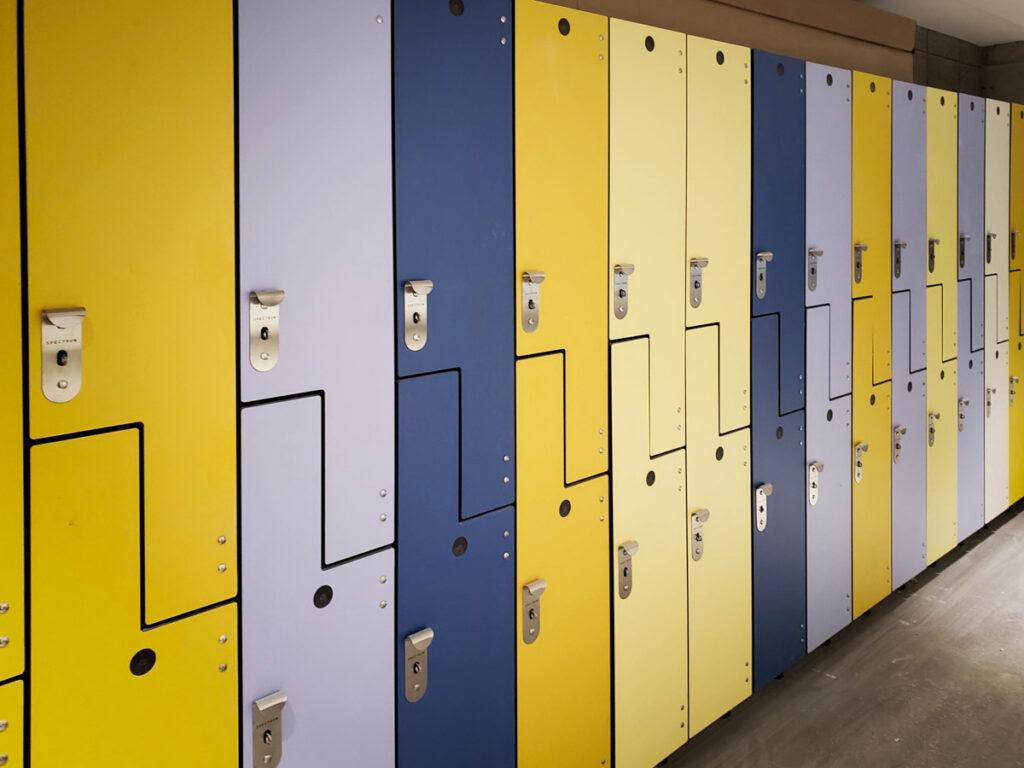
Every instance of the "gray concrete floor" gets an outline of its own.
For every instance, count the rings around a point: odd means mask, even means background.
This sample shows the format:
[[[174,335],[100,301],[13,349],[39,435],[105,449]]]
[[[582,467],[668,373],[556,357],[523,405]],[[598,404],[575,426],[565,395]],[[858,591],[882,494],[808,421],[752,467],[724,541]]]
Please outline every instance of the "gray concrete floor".
[[[860,768],[1008,768],[1024,765],[1024,512],[1010,510],[842,632],[761,691],[701,733],[663,764],[670,768],[803,768],[856,766]]]

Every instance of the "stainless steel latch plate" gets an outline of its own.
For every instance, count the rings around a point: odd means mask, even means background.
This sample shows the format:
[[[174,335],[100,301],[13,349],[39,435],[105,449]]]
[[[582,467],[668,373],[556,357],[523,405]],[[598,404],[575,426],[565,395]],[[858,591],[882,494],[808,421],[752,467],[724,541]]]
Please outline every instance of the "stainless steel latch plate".
[[[966,244],[971,241],[971,236],[961,234],[959,238],[959,266],[961,269],[965,267],[966,261]]]
[[[631,540],[619,545],[618,550],[618,582],[619,598],[624,599],[629,597],[632,591],[634,578],[632,560],[639,548],[638,542]]]
[[[614,309],[615,315],[618,319],[622,319],[628,314],[629,282],[629,277],[635,272],[635,266],[632,264],[622,264],[614,266],[614,277],[613,281],[614,299]]]
[[[933,447],[935,443],[936,427],[936,422],[941,419],[941,414],[938,412],[930,412],[928,415],[928,443],[929,447]]]
[[[958,401],[958,432],[963,432],[965,428],[966,415],[967,409],[970,404],[970,400],[966,398],[960,398]]]
[[[280,308],[286,293],[281,289],[250,291],[250,363],[255,370],[265,372],[275,368],[279,358]]]
[[[820,476],[824,468],[823,462],[817,461],[813,461],[808,466],[808,500],[810,506],[815,506],[819,500],[820,486]]]
[[[768,497],[772,495],[774,486],[770,483],[765,483],[758,486],[755,491],[756,523],[756,527],[759,532],[766,530],[768,519]]]
[[[420,700],[426,694],[428,677],[428,649],[434,638],[434,630],[430,627],[406,636],[404,645],[405,655],[405,697],[409,702],[414,703]]]
[[[522,312],[521,326],[526,333],[533,333],[539,325],[540,286],[547,277],[544,271],[528,271],[521,274]]]
[[[816,247],[812,247],[808,249],[808,261],[807,286],[809,291],[815,291],[818,284],[818,263],[820,259],[824,254],[823,249]]]
[[[862,281],[863,271],[863,255],[868,249],[868,245],[861,243],[854,244],[854,279],[856,283],[860,283]]]
[[[82,356],[83,322],[87,312],[83,307],[42,311],[41,342],[41,369],[43,394],[49,400],[56,403],[67,403],[80,392],[82,384]]]
[[[929,273],[933,273],[935,271],[937,248],[941,244],[941,240],[936,238],[929,238],[928,245],[928,269]]]
[[[428,304],[427,297],[432,291],[434,286],[432,280],[414,280],[405,282],[404,289],[404,340],[408,349],[415,352],[423,349],[427,342],[427,312]]]
[[[709,519],[710,511],[705,508],[691,514],[691,554],[692,558],[695,562],[700,560],[704,553],[704,526]]]
[[[902,426],[894,426],[892,439],[893,443],[892,450],[892,458],[894,465],[900,461],[902,450],[902,441],[907,432],[906,427]]]
[[[860,483],[863,478],[863,455],[867,452],[869,447],[868,443],[862,442],[857,442],[854,447],[854,476],[855,482]]]
[[[536,579],[523,586],[522,591],[522,636],[524,643],[530,644],[536,641],[540,632],[540,606],[541,598],[547,587],[545,579]]]
[[[894,244],[893,262],[894,276],[897,279],[901,277],[902,269],[902,253],[907,247],[907,242],[898,239]]]
[[[767,264],[773,260],[774,256],[772,252],[765,251],[757,253],[755,258],[756,278],[756,285],[755,292],[758,299],[764,299],[767,291]]]
[[[993,240],[997,238],[997,233],[988,233],[986,237],[986,263],[991,264],[992,260],[993,244]]]
[[[255,768],[276,768],[280,763],[282,756],[282,740],[283,736],[282,721],[283,710],[287,702],[287,697],[284,692],[278,691],[252,702],[252,720],[253,764]]]
[[[692,308],[697,308],[701,306],[703,284],[702,273],[709,263],[707,258],[699,257],[690,258],[690,304]]]

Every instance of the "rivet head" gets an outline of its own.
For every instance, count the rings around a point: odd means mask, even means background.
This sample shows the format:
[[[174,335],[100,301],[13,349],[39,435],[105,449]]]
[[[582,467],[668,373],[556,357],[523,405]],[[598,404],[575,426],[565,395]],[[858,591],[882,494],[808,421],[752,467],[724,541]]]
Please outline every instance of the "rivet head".
[[[383,584],[387,583],[387,579],[388,580],[386,575],[382,575],[379,577],[379,581],[382,585]]]
[[[501,23],[506,23],[507,21],[507,17],[503,15],[500,18]]]
[[[507,484],[510,482],[510,478],[508,476],[504,476],[506,477],[503,477],[503,481],[506,485]]]
[[[226,635],[221,635],[218,640],[221,645],[226,644],[228,639]]]
[[[382,600],[381,602],[380,600],[379,606],[381,609],[385,609],[388,605],[387,601],[386,600]]]
[[[506,463],[510,461],[510,456],[506,455],[504,456],[503,457],[503,461],[506,462]]]
[[[0,765],[6,765],[8,761],[8,755],[6,754],[0,754]]]
[[[8,721],[6,720],[0,720],[0,732],[6,731],[8,727]]]
[[[500,40],[501,45],[506,45],[507,43],[507,38],[503,37]]]
[[[388,494],[388,493],[386,489],[381,489],[379,493],[380,497],[385,498]]]
[[[227,568],[226,564],[222,563],[218,565],[218,572],[222,573],[226,572]]]
[[[228,666],[226,663],[221,663],[218,668],[220,672],[224,672],[227,670]]]
[[[221,536],[219,537],[218,538],[218,544],[223,545],[225,544],[227,540],[225,536]]]
[[[383,22],[383,17],[379,15],[377,16],[376,17],[376,21],[378,24],[382,24]]]
[[[508,552],[504,552],[506,553],[503,553],[503,559],[505,559],[505,560],[509,559],[510,555]]]
[[[510,536],[510,532],[507,530],[503,532],[503,536],[506,538],[508,538]]]
[[[387,515],[385,514],[381,514],[379,518],[381,522],[386,522],[387,520]]]
[[[6,603],[0,603],[0,614],[6,614],[9,610],[10,608],[9,603],[4,602]]]

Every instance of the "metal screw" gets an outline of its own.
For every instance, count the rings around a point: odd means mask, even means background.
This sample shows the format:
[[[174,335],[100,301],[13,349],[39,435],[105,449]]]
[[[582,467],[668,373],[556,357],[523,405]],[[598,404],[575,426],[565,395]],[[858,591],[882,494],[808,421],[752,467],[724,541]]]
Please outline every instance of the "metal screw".
[[[508,538],[510,536],[510,532],[507,530],[503,532],[503,536],[506,538]]]
[[[387,515],[385,514],[381,514],[379,519],[380,519],[381,522],[386,522],[387,518]]]
[[[500,17],[501,24],[502,23],[506,23],[507,19],[504,15]]]
[[[382,575],[379,577],[379,581],[382,585],[383,584],[387,583],[387,577],[386,575]]]
[[[510,457],[507,455],[503,456],[503,462],[508,462],[510,461]]]
[[[227,568],[226,564],[222,563],[218,565],[218,571],[222,573],[224,573],[227,569]]]
[[[504,476],[506,477],[503,477],[503,481],[506,485],[507,484],[510,482],[510,478],[508,476]]]
[[[605,516],[601,515],[599,519],[602,523],[605,519]]]
[[[221,635],[219,638],[219,643],[223,645],[224,644],[226,644],[228,639],[226,635]]]
[[[9,607],[9,603],[4,602],[6,603],[0,603],[0,614],[5,614],[9,611],[10,605]]]
[[[379,15],[377,16],[376,17],[376,22],[379,24],[383,23],[383,17]]]
[[[502,45],[506,45],[507,43],[507,38],[503,37],[502,37],[500,41]]]
[[[6,765],[8,761],[8,755],[6,754],[0,754],[0,765]]]
[[[218,668],[220,672],[224,672],[227,670],[228,666],[226,663],[221,663]]]
[[[605,498],[604,496],[600,496],[602,497],[599,497],[599,500],[602,504],[605,500]]]
[[[386,497],[388,493],[386,489],[381,489],[379,493],[380,497]]]
[[[57,382],[57,387],[61,389],[66,389],[70,383],[66,380],[62,379]]]
[[[508,552],[504,552],[506,553],[503,553],[503,559],[505,559],[505,560],[509,559],[510,555]]]
[[[6,730],[8,726],[8,721],[6,720],[0,720],[0,732],[2,732]]]
[[[388,604],[386,600],[382,600],[381,602],[380,600],[379,606],[382,610],[386,608]]]
[[[221,536],[219,537],[218,538],[218,544],[223,545],[226,543],[226,538],[225,536]]]
[[[0,636],[0,648],[4,648],[8,646],[9,642],[9,637],[5,636]]]

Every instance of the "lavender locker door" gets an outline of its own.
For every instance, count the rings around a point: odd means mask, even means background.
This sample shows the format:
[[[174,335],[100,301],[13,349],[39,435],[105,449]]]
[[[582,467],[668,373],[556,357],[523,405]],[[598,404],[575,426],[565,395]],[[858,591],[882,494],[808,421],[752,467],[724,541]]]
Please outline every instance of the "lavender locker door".
[[[958,450],[958,520],[957,524],[958,540],[962,541],[982,527],[985,522],[985,378],[984,369],[985,349],[977,351],[961,351],[958,357],[959,367],[957,378],[958,396]],[[969,326],[971,313],[962,310],[972,301],[973,288],[971,281],[959,281],[958,286],[958,338],[968,339],[971,330]]]
[[[240,0],[238,11],[239,64],[240,346],[242,400],[248,402],[313,391],[324,392],[325,560],[331,564],[387,545],[393,541],[394,427],[394,377],[391,128],[391,55],[390,4],[385,0],[351,3],[332,0]],[[282,290],[278,360],[271,369],[259,372],[250,361],[250,313],[251,291]]]
[[[311,396],[247,407],[242,411],[242,648],[243,766],[253,765],[252,702],[280,690],[289,698],[283,710],[282,768],[361,766],[365,768],[391,768],[394,764],[393,549],[388,549],[335,566],[324,566],[321,557],[323,534],[320,452],[323,398]]]

